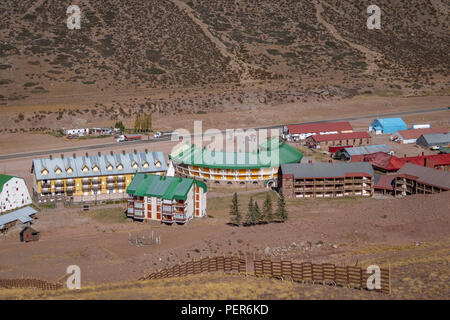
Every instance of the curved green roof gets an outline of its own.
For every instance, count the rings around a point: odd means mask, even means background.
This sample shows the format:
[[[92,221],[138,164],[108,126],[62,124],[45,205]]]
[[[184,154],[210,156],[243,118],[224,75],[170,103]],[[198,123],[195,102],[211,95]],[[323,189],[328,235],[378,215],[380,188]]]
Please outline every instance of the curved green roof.
[[[261,168],[278,167],[283,164],[300,162],[304,155],[300,151],[278,139],[274,138],[266,141],[265,143],[261,144],[256,152],[216,152],[205,148],[201,149],[194,146],[184,145],[179,148],[169,155],[169,159],[182,164],[211,168],[232,169],[254,169]]]

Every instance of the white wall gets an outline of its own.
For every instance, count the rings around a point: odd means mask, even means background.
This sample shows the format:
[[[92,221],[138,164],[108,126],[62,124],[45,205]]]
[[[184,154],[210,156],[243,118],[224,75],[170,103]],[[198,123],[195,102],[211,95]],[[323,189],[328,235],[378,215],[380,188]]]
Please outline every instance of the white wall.
[[[4,184],[3,189],[0,195],[0,212],[12,210],[28,205],[32,203],[32,201],[24,180],[23,179],[14,177]]]

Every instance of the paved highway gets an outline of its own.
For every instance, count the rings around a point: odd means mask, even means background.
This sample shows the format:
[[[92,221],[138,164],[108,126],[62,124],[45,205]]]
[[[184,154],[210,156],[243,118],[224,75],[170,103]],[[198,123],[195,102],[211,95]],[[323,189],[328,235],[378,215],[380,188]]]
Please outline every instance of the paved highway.
[[[101,148],[116,147],[120,144],[124,147],[128,147],[133,145],[150,144],[155,142],[168,141],[171,139],[170,135],[156,139],[152,138],[135,141],[109,143],[75,147],[56,149],[22,153],[12,154],[0,155],[0,160],[7,160],[43,156],[53,154],[57,154],[81,151],[92,150]],[[297,123],[298,124],[325,123],[339,121],[352,121],[366,119],[373,119],[383,117],[392,117],[436,112],[450,110],[450,107],[441,107],[439,108],[409,111],[404,111],[393,113],[381,113],[373,115],[350,117],[327,120],[316,121]],[[282,128],[283,125],[276,125],[272,126],[253,128],[256,129],[271,129]]]

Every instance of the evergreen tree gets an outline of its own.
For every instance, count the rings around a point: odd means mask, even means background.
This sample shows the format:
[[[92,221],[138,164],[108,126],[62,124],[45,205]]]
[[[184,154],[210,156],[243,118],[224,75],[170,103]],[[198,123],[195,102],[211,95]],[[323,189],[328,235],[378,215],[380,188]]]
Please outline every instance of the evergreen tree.
[[[273,211],[272,200],[270,196],[270,193],[267,193],[266,198],[263,205],[263,214],[262,212],[263,218],[263,222],[265,222],[269,223],[273,221]]]
[[[149,113],[147,116],[146,123],[147,131],[151,131],[152,129],[152,113]]]
[[[257,202],[255,201],[252,210],[253,208],[253,215],[255,223],[256,224],[258,224],[262,222],[262,216],[261,211],[259,207]]]
[[[238,225],[241,223],[242,217],[239,208],[237,193],[234,193],[232,200],[232,203],[230,207],[230,224],[237,225]]]
[[[253,198],[251,197],[248,205],[248,209],[245,221],[245,225],[253,225],[258,221],[256,221],[254,213],[255,213],[254,209],[254,205]]]
[[[288,214],[286,208],[285,202],[284,195],[282,191],[280,191],[279,196],[278,202],[278,206],[276,212],[276,217],[279,221],[283,222],[287,221],[288,217]]]

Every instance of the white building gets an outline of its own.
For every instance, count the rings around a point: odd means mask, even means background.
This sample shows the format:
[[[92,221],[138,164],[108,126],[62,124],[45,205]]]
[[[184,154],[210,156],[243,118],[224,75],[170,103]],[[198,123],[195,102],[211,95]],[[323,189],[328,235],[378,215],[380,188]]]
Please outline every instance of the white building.
[[[5,175],[0,175],[0,213],[2,213],[22,207],[31,204],[32,202],[29,192],[25,183],[24,179],[16,177]]]

